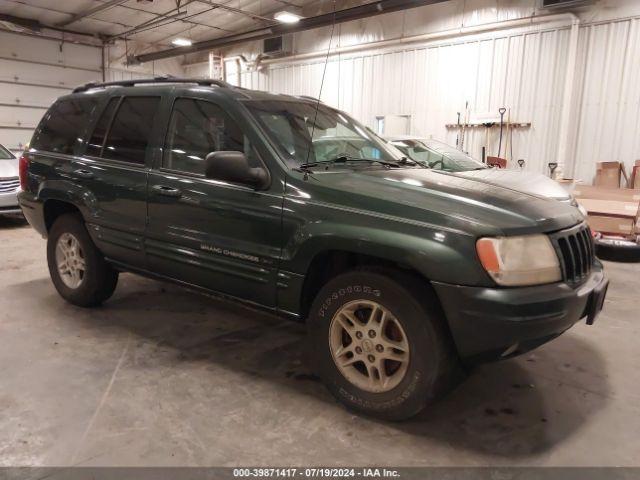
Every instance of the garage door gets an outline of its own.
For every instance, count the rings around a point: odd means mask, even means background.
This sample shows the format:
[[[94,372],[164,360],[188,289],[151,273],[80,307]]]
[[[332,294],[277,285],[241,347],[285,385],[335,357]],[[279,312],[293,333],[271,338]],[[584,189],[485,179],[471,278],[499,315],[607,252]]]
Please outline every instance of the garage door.
[[[101,48],[36,37],[24,34],[2,31],[0,35],[0,142],[15,153],[20,152],[29,141],[34,129],[48,107],[57,97],[69,93],[73,87],[91,81],[102,80],[101,60]]]

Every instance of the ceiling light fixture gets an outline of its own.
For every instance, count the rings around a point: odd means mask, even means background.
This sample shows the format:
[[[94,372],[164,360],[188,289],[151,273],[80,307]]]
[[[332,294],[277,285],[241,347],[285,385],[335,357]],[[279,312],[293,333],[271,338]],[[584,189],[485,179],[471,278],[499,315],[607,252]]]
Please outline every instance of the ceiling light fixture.
[[[180,38],[174,38],[171,43],[176,46],[190,46],[192,45],[192,41],[188,39]]]
[[[299,22],[302,17],[294,13],[287,11],[281,11],[274,14],[274,19],[282,23],[291,24]]]

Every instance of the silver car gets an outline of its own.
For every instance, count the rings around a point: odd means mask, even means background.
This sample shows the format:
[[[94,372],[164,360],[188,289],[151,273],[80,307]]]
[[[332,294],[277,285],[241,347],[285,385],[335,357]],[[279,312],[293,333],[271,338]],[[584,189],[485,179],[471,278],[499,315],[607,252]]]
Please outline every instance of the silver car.
[[[573,202],[571,195],[557,182],[541,174],[516,170],[492,168],[451,146],[433,139],[424,139],[412,137],[390,137],[386,140],[397,148],[410,159],[432,169],[451,173],[458,176],[479,179],[492,184],[535,195],[566,202]]]
[[[17,194],[20,190],[19,174],[18,161],[14,155],[8,150],[4,146],[0,145],[0,215],[11,214],[21,214],[21,210],[18,205]]]

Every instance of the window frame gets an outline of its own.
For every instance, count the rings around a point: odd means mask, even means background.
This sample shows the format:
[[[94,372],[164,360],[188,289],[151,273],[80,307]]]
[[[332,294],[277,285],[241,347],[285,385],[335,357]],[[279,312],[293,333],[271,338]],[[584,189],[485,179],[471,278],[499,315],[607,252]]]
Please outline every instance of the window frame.
[[[169,148],[168,141],[171,126],[171,122],[175,107],[176,102],[183,99],[208,103],[217,108],[232,121],[236,124],[245,137],[248,137],[257,158],[263,168],[271,175],[270,171],[259,150],[244,126],[225,108],[219,103],[210,99],[197,96],[183,95],[176,95],[171,99],[165,123],[165,130],[162,139],[162,153],[158,157],[157,163],[154,167],[157,171],[185,177],[200,179],[212,182],[217,182],[216,180],[207,178],[204,174],[173,169],[164,167],[164,157]],[[232,185],[244,188],[250,188],[248,186],[237,184]]]
[[[128,95],[126,94],[121,96],[120,100],[113,114],[108,128],[105,134],[105,139],[101,151],[101,155],[100,159],[107,162],[116,162],[120,164],[148,169],[150,157],[153,153],[149,151],[149,147],[152,146],[158,118],[162,113],[162,104],[163,98],[161,94],[152,94],[148,95],[140,94],[136,94]],[[141,163],[118,159],[116,158],[104,158],[104,150],[112,130],[115,121],[126,98],[127,99],[134,99],[136,98],[156,98],[158,102],[156,108],[153,121],[149,129],[149,133],[144,154],[144,159]]]
[[[86,157],[89,158],[102,161],[113,161],[113,159],[106,159],[102,156],[107,139],[110,132],[113,121],[119,109],[124,97],[123,95],[113,95],[107,97],[100,111],[99,115],[96,115],[85,138],[82,154]],[[111,115],[105,131],[103,142],[100,148],[100,152],[99,156],[90,155],[86,155],[87,147],[102,117],[113,99],[117,99],[116,107]]]
[[[163,113],[163,105],[165,98],[163,94],[157,93],[152,93],[148,94],[142,93],[127,94],[129,93],[116,92],[115,94],[107,95],[99,115],[95,115],[89,131],[86,132],[82,155],[85,158],[104,163],[140,169],[150,169],[155,154],[149,151],[149,147],[154,144],[157,135],[158,123],[160,121],[164,122]],[[153,123],[151,124],[148,142],[143,163],[138,163],[125,160],[110,158],[105,158],[103,155],[105,147],[113,126],[116,117],[122,105],[126,98],[158,98],[158,104]],[[100,156],[86,155],[86,148],[102,116],[105,112],[110,102],[114,97],[118,99],[115,109],[111,116],[100,151]]]

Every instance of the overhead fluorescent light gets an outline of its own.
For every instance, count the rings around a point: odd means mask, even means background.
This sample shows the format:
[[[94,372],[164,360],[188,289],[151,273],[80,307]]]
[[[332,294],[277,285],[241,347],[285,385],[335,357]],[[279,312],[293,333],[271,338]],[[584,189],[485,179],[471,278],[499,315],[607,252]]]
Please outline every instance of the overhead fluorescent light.
[[[274,19],[282,23],[290,24],[299,22],[302,17],[294,13],[287,11],[281,11],[274,14]]]
[[[171,43],[176,46],[190,46],[192,45],[192,41],[188,39],[180,38],[174,38]]]

